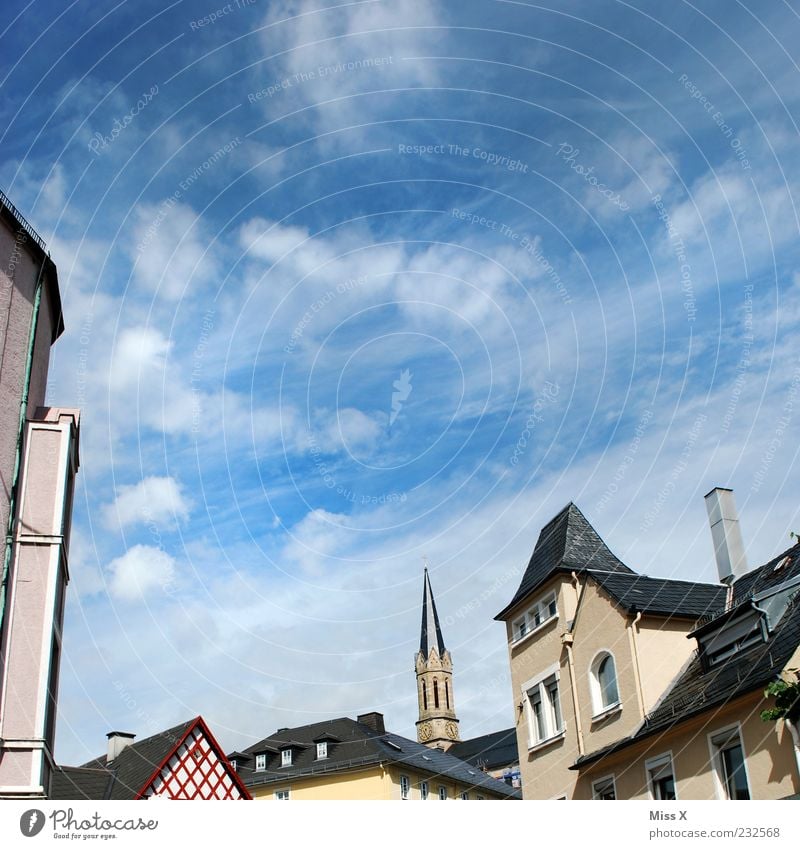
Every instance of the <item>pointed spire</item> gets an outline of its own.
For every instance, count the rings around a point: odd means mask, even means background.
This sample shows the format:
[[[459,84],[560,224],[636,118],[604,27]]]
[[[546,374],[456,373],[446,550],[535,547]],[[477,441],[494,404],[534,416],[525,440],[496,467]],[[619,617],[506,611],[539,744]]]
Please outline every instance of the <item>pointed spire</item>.
[[[440,657],[444,652],[445,647],[428,574],[427,561],[425,561],[424,578],[420,648],[420,652],[426,659],[429,655],[430,649],[435,646]]]

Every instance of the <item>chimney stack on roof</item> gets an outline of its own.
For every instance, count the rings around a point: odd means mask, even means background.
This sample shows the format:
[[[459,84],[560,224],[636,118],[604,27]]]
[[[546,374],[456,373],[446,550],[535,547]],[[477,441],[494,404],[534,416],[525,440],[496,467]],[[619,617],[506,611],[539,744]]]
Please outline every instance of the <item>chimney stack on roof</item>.
[[[748,571],[747,562],[734,497],[733,490],[727,488],[717,487],[704,496],[710,524],[719,578],[722,583],[730,585]]]
[[[371,712],[357,716],[357,722],[367,726],[377,733],[382,734],[386,733],[383,714],[379,712]]]
[[[122,751],[134,741],[136,735],[131,733],[111,731],[107,735],[108,740],[107,759],[107,763],[110,763],[116,759]]]

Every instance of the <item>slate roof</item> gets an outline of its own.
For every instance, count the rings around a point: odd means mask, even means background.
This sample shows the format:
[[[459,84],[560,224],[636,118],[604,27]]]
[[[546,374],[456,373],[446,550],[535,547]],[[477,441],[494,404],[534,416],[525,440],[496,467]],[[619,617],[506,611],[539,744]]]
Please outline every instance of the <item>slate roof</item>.
[[[609,595],[621,606],[631,613],[640,612],[656,615],[698,618],[708,615],[724,607],[727,588],[719,584],[710,584],[643,576],[632,573],[593,573],[592,576]]]
[[[520,763],[517,745],[516,729],[512,727],[504,730],[495,732],[453,744],[448,750],[449,754],[475,766],[489,770],[494,770]]]
[[[751,692],[761,690],[783,670],[800,643],[800,595],[796,595],[789,602],[783,614],[767,640],[737,653],[718,665],[707,667],[697,651],[680,676],[635,734],[578,759],[572,768],[577,769],[650,736],[667,730],[692,717]],[[734,584],[734,600],[744,604],[752,593],[773,589],[800,576],[800,543],[788,551],[761,567],[739,578]],[[788,557],[788,562],[776,573],[774,567]],[[722,621],[730,616],[723,611],[716,620]]]
[[[57,767],[53,774],[50,799],[58,800],[95,799],[128,800],[135,799],[158,768],[201,719],[197,717],[147,738],[130,744],[109,764],[106,756],[98,757],[80,767]]]
[[[540,586],[558,571],[581,572],[589,570],[601,573],[609,572],[635,575],[635,573],[614,555],[575,504],[571,502],[542,528],[531,558],[518,589],[511,601],[494,619],[501,620],[510,609]]]
[[[424,569],[424,580],[420,644],[420,653],[427,659],[431,648],[435,646],[440,657],[445,652],[445,646],[433,595],[427,568]]]
[[[428,775],[434,780],[438,775],[478,790],[482,789],[509,799],[520,799],[519,792],[501,781],[492,778],[470,764],[448,753],[429,748],[415,741],[390,733],[378,733],[368,726],[345,717],[285,730],[262,740],[244,751],[251,757],[267,750],[267,769],[258,772],[249,764],[239,767],[239,773],[246,786],[278,785],[305,776],[332,774],[382,763],[393,763]],[[270,754],[268,747],[284,747],[289,739],[308,743],[308,747],[297,751],[290,767],[280,767],[280,756]],[[329,742],[327,759],[316,760],[316,748],[310,744],[322,731],[334,734],[341,742]]]

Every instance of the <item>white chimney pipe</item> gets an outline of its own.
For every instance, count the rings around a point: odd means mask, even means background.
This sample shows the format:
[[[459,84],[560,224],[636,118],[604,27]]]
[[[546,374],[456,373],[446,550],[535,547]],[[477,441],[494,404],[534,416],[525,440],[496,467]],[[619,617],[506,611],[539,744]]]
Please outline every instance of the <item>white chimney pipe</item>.
[[[134,741],[136,735],[124,732],[112,732],[107,733],[108,742],[107,757],[107,763],[110,763],[117,758],[122,751]]]
[[[717,487],[704,496],[710,524],[719,578],[722,583],[730,584],[748,571],[746,557],[732,489]]]

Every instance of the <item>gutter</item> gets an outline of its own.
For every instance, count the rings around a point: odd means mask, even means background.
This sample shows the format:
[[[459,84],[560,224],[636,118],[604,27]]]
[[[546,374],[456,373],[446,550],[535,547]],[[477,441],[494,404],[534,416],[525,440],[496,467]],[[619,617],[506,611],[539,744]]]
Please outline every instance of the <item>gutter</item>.
[[[35,287],[34,301],[27,349],[25,369],[20,405],[17,440],[13,475],[9,503],[9,513],[6,536],[2,575],[0,582],[0,640],[2,642],[9,574],[13,544],[13,534],[19,485],[22,445],[30,387],[36,333],[41,302],[44,272],[47,261],[45,256],[40,266]]]

